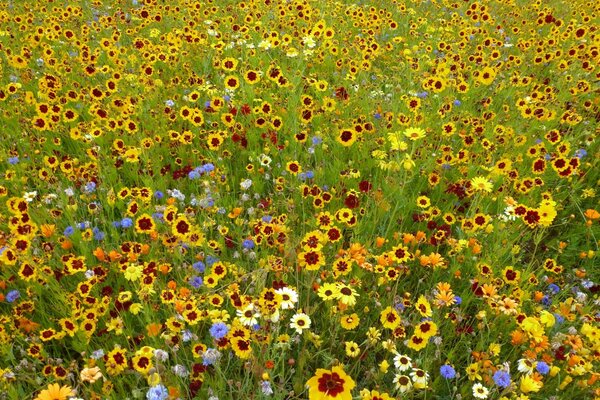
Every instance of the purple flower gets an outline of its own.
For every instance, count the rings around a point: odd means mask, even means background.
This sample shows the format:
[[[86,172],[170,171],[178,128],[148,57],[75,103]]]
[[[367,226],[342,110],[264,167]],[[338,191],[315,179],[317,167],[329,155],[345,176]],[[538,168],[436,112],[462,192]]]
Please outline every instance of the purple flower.
[[[213,324],[209,331],[210,335],[215,339],[218,340],[226,336],[229,331],[229,329],[225,323],[221,322],[218,322]]]
[[[550,369],[547,363],[543,361],[537,362],[536,369],[540,374],[545,375],[550,371]]]
[[[548,284],[548,289],[550,290],[552,294],[556,294],[560,292],[560,287],[557,285],[553,283],[552,282],[549,286]]]
[[[255,246],[254,242],[252,240],[248,239],[247,239],[243,241],[242,246],[245,249],[249,249],[249,250],[254,248]]]
[[[506,372],[501,370],[497,370],[493,376],[493,379],[497,386],[504,388],[508,387],[511,383],[511,379],[509,374]]]
[[[131,218],[125,217],[127,218],[123,218],[120,223],[122,228],[130,228],[133,224],[133,222]]]
[[[159,200],[163,198],[164,196],[164,195],[161,191],[157,191],[154,193],[154,197]]]
[[[205,265],[202,261],[198,261],[192,265],[193,268],[200,273],[204,273],[205,269]]]
[[[14,165],[18,163],[19,162],[19,158],[16,156],[8,158],[8,160],[9,164]]]
[[[160,384],[159,385],[152,387],[147,391],[146,395],[146,399],[149,400],[165,400],[169,397],[169,393],[168,389],[164,386]]]
[[[96,189],[96,183],[94,182],[88,182],[85,186],[84,188],[84,192],[87,193],[93,193]]]
[[[189,282],[192,287],[196,289],[198,289],[203,284],[203,280],[202,277],[197,276],[193,276],[195,277],[190,278]]]
[[[452,366],[446,364],[440,367],[440,374],[446,379],[451,379],[455,377],[456,376],[456,372]]]
[[[20,297],[20,292],[17,290],[12,290],[7,293],[5,298],[7,302],[11,303],[15,301],[16,299]]]
[[[209,267],[213,265],[214,263],[218,261],[218,258],[210,255],[206,257],[206,263]]]
[[[74,228],[72,226],[68,226],[64,231],[63,234],[66,236],[71,236],[74,232]]]

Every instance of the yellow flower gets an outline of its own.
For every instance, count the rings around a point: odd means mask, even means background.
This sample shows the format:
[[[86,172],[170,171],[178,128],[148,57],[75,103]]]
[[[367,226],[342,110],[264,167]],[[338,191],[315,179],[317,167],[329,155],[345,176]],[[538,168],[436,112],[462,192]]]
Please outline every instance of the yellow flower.
[[[432,313],[431,306],[427,299],[422,295],[421,295],[415,305],[415,307],[418,311],[423,317],[431,317]]]
[[[556,322],[555,318],[553,314],[545,310],[541,312],[540,317],[540,321],[547,327],[552,327],[555,323]]]
[[[478,191],[491,192],[493,187],[493,186],[486,178],[479,176],[477,176],[471,180],[471,184],[474,190]]]
[[[389,362],[387,360],[383,360],[379,365],[380,371],[385,374],[386,373],[387,373],[389,366]]]
[[[353,358],[358,356],[360,353],[360,348],[358,344],[352,341],[347,341],[349,342],[345,342],[345,349],[346,355]]]
[[[125,271],[124,274],[125,278],[130,281],[138,280],[142,275],[143,269],[141,266],[137,265],[129,265]]]
[[[414,141],[424,138],[426,134],[424,130],[420,128],[409,128],[404,131],[404,135],[411,140]]]
[[[74,392],[70,386],[62,386],[62,387],[58,384],[50,384],[47,389],[42,390],[38,395],[35,400],[66,400],[68,396],[73,396]]]
[[[309,389],[309,400],[328,400],[332,399],[339,400],[352,400],[351,390],[355,387],[355,383],[350,376],[348,376],[340,366],[334,366],[331,370],[317,369],[316,375],[309,379],[306,384]]]
[[[534,380],[530,375],[526,375],[521,378],[520,385],[520,390],[524,393],[534,392],[538,392],[542,387],[544,383]]]
[[[99,367],[94,367],[92,368],[84,368],[80,373],[80,378],[82,382],[86,382],[93,383],[97,381],[99,379],[103,377]]]

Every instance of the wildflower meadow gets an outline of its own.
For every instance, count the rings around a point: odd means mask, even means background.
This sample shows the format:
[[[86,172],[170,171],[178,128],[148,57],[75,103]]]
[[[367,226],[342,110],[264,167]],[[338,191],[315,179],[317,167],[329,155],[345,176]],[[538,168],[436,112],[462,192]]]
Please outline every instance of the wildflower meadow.
[[[591,0],[391,0],[387,1],[247,0],[0,0],[0,400],[190,399],[361,400],[423,399],[572,400],[600,399],[600,190],[600,4]]]

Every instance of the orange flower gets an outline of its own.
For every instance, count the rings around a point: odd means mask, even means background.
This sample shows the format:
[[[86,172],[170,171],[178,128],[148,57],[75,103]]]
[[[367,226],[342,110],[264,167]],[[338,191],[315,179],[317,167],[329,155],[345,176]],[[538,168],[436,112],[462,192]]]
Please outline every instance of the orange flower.
[[[599,219],[600,217],[600,213],[597,211],[593,209],[587,209],[584,215],[589,219],[592,220]]]
[[[110,260],[114,262],[120,258],[121,258],[121,254],[114,250],[112,250],[111,252],[110,250],[109,256]]]
[[[147,328],[148,336],[153,337],[157,336],[159,335],[162,328],[162,324],[156,323],[152,323],[148,325],[147,324],[146,330]]]
[[[514,345],[518,345],[523,344],[525,340],[525,336],[523,332],[519,330],[513,330],[515,331],[511,332],[511,343]]]
[[[65,250],[68,250],[72,248],[73,246],[72,242],[70,240],[66,239],[61,244],[61,248]]]
[[[106,259],[106,257],[104,251],[99,247],[98,247],[93,251],[93,255],[100,261],[105,261]]]
[[[42,226],[41,224],[41,229],[43,236],[47,238],[53,235],[53,234],[55,230],[55,225],[53,224],[43,224]]]
[[[19,328],[24,330],[24,331],[28,333],[37,330],[37,329],[40,325],[24,317],[19,319]]]

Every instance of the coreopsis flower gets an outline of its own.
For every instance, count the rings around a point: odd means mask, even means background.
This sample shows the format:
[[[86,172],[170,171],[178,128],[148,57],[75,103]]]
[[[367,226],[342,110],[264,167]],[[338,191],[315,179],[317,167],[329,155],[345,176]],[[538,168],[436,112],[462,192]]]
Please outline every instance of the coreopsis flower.
[[[309,379],[306,384],[309,389],[309,400],[328,400],[332,399],[339,400],[352,400],[351,390],[355,387],[355,383],[350,376],[348,376],[340,366],[334,366],[331,370],[321,369],[317,369],[316,375]]]

